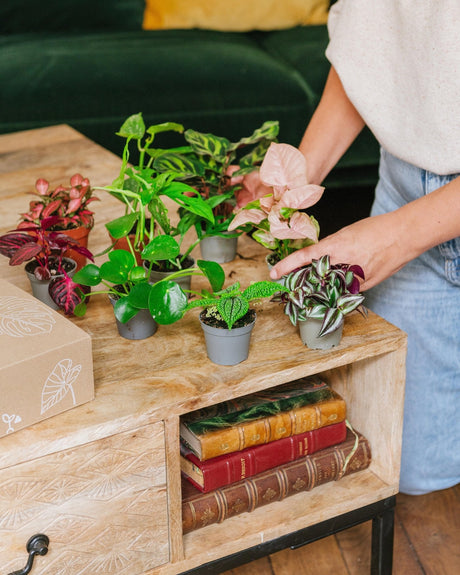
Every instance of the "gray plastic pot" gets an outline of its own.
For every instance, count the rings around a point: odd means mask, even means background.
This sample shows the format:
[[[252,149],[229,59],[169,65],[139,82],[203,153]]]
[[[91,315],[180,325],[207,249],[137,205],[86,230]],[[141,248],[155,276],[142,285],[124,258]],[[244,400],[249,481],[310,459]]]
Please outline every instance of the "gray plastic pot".
[[[164,272],[153,270],[150,273],[148,280],[150,284],[154,284],[161,280],[165,279],[169,276],[175,272]],[[172,280],[180,285],[182,289],[187,290],[191,290],[191,275],[182,277]],[[181,269],[187,269],[192,268],[195,263],[195,261],[192,257],[188,256],[186,260],[187,265]],[[150,262],[144,260],[143,264],[144,268],[148,271]]]
[[[249,350],[251,333],[257,317],[249,324],[243,327],[228,329],[210,326],[203,322],[200,315],[200,323],[204,333],[208,358],[214,363],[220,365],[235,365],[247,359],[249,354]]]
[[[31,287],[33,296],[49,307],[54,310],[60,309],[52,299],[49,293],[49,285],[52,279],[62,277],[64,274],[59,274],[48,280],[38,280],[32,271],[36,268],[35,261],[32,261],[27,263],[24,269],[29,280]],[[71,267],[71,269],[67,270],[67,274],[71,277],[75,272],[77,264],[72,258],[63,258],[63,261],[67,262]]]
[[[146,339],[151,336],[157,331],[158,325],[153,318],[148,309],[142,309],[131,319],[124,323],[120,322],[117,318],[115,318],[118,331],[120,336],[126,339],[133,340],[139,340]],[[116,301],[117,300],[113,297],[109,295],[109,299],[113,307]]]
[[[213,261],[219,263],[225,263],[233,261],[235,259],[237,250],[238,236],[234,237],[212,236],[203,238],[200,242],[200,246],[201,256],[203,260]]]
[[[307,320],[298,322],[300,335],[302,342],[310,348],[313,349],[323,349],[321,350],[329,349],[340,344],[342,336],[344,322],[333,332],[327,335],[319,337],[318,335],[322,324],[322,320],[312,318],[308,318]]]

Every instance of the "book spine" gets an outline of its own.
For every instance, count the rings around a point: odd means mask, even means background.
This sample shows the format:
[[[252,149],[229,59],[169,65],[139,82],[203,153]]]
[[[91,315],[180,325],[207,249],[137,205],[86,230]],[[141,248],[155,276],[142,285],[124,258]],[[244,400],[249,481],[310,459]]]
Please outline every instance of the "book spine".
[[[346,442],[340,445],[327,448],[312,455],[281,466],[228,486],[217,489],[207,493],[202,493],[192,486],[187,480],[183,479],[183,492],[182,513],[184,534],[211,524],[218,523],[245,512],[249,512],[274,501],[280,501],[299,492],[308,491],[328,482],[340,479],[344,476],[365,469],[370,465],[371,453],[368,441],[360,434],[357,448],[347,463],[347,457],[355,448],[355,436],[349,433]]]
[[[197,437],[200,444],[200,449],[197,453],[192,443],[184,437],[185,441],[191,446],[201,461],[207,460],[225,454],[242,450],[246,448],[267,443],[287,437],[343,421],[346,416],[346,406],[344,400],[336,394],[334,398],[311,405],[302,406],[286,412],[282,412],[256,420],[246,422],[230,427],[206,433]]]
[[[181,458],[181,464],[182,470],[186,476],[200,491],[205,492],[230,484],[316,452],[327,447],[341,443],[346,439],[347,430],[345,421],[341,422],[258,446],[221,456],[202,462],[191,452],[185,453]]]

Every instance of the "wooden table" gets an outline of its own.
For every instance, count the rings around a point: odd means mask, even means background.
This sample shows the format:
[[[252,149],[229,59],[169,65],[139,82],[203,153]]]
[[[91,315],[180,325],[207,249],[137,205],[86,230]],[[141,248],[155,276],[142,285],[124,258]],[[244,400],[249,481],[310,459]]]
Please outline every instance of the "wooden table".
[[[128,574],[171,575],[187,571],[213,573],[290,545],[297,545],[370,518],[374,519],[373,573],[391,573],[392,511],[399,480],[406,337],[400,330],[371,313],[367,321],[358,314],[348,316],[341,345],[327,352],[307,350],[279,306],[263,304],[253,334],[249,359],[234,367],[215,366],[207,358],[196,312],[191,312],[177,325],[161,326],[154,336],[138,343],[119,338],[109,302],[94,297],[84,318],[71,320],[92,336],[96,398],[91,402],[0,439],[0,552],[2,573],[20,569],[25,561],[25,543],[33,533],[46,533],[51,540],[48,556],[36,558],[33,574]],[[325,374],[333,386],[347,401],[349,421],[370,440],[374,459],[367,470],[205,528],[182,536],[179,452],[179,417],[188,411],[316,373]],[[0,232],[5,232],[17,224],[17,214],[25,210],[36,178],[45,177],[54,185],[65,183],[75,171],[90,178],[92,185],[106,185],[116,177],[121,160],[65,125],[0,136]],[[239,242],[240,257],[224,266],[228,277],[243,282],[267,278],[263,249],[245,236]],[[101,202],[95,203],[96,225],[90,236],[90,247],[96,254],[108,245],[104,223],[121,214],[120,204],[100,191]],[[9,267],[5,257],[0,259],[1,276],[29,292],[21,267]]]

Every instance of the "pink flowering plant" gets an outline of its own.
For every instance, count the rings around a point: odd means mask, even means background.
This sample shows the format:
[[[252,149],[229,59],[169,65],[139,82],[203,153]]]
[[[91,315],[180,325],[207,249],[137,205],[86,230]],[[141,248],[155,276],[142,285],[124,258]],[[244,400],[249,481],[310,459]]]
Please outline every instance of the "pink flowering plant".
[[[324,190],[321,186],[308,183],[306,161],[302,153],[296,148],[288,144],[272,143],[269,148],[261,165],[259,174],[260,182],[247,178],[245,189],[240,194],[247,202],[244,206],[241,201],[233,219],[229,226],[230,231],[240,228],[250,232],[254,239],[273,253],[270,263],[275,263],[296,250],[318,242],[319,224],[313,216],[307,214],[304,210],[315,204],[321,197]]]
[[[39,228],[41,220],[51,217],[56,218],[53,230],[68,230],[82,226],[91,229],[94,224],[93,211],[87,206],[94,201],[99,200],[93,194],[89,179],[77,173],[70,178],[70,186],[59,185],[55,189],[51,188],[49,182],[43,178],[36,179],[35,189],[32,193],[37,197],[29,203],[29,211],[20,215],[22,220],[17,229],[34,227]]]

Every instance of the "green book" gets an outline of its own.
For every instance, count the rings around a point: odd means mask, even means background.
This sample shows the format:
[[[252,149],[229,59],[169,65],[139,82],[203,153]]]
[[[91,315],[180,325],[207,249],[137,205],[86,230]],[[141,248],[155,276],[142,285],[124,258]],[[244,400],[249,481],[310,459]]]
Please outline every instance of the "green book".
[[[222,428],[230,427],[235,424],[258,419],[281,412],[288,411],[295,408],[319,402],[333,397],[333,392],[329,385],[317,376],[303,378],[265,390],[230,400],[191,412],[182,417],[182,423],[195,434],[199,435],[206,432]]]

